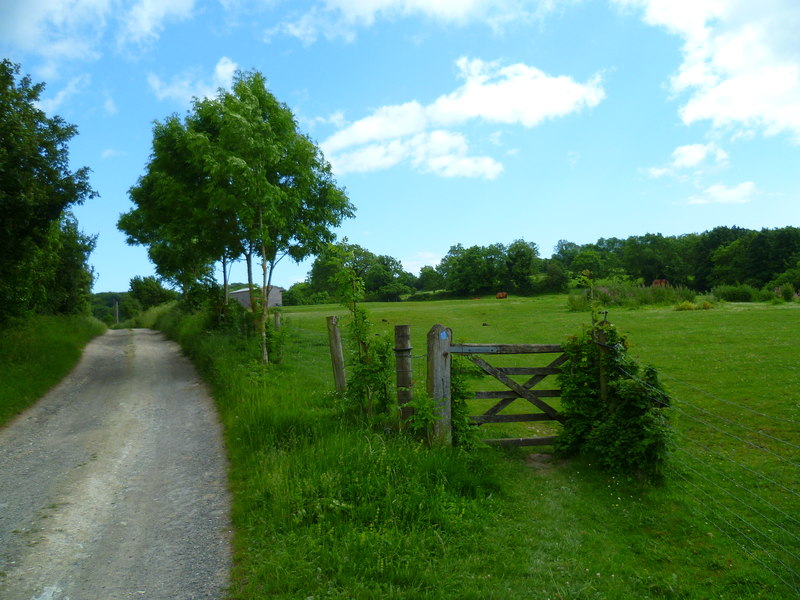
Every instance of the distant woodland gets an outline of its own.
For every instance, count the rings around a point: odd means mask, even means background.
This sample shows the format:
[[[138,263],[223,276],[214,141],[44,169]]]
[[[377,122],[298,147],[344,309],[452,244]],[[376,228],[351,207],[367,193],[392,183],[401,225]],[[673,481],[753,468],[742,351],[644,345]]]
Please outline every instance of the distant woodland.
[[[453,245],[439,264],[423,267],[417,276],[404,271],[400,262],[393,257],[377,255],[357,245],[343,244],[352,255],[351,263],[364,281],[367,299],[378,301],[395,301],[403,298],[420,299],[440,296],[465,297],[504,291],[521,295],[564,292],[580,278],[587,276],[596,281],[623,281],[650,287],[653,281],[667,282],[670,286],[682,286],[701,293],[723,286],[746,286],[754,290],[771,292],[778,288],[800,290],[800,228],[787,227],[757,231],[738,227],[718,227],[708,231],[677,236],[650,234],[625,238],[601,238],[595,243],[581,245],[564,240],[559,241],[549,259],[541,257],[536,243],[517,240],[507,245],[500,243],[484,246]],[[284,295],[284,304],[309,304],[335,301],[331,294],[333,278],[340,266],[335,259],[337,252],[323,252],[315,260],[306,280],[291,287]]]

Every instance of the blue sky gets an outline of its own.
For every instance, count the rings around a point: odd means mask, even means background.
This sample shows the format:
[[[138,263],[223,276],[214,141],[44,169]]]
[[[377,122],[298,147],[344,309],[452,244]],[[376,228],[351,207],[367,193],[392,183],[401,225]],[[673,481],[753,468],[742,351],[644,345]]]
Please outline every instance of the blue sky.
[[[70,148],[73,166],[90,166],[92,187],[101,195],[75,210],[84,232],[100,236],[92,261],[98,275],[94,291],[124,291],[132,276],[153,274],[144,248],[127,246],[115,222],[131,206],[127,194],[148,161],[153,122],[189,109],[192,96],[203,97],[229,86],[235,69],[262,71],[272,92],[292,109],[302,129],[318,142],[358,212],[337,233],[373,252],[397,257],[410,272],[438,262],[451,246],[534,241],[546,257],[561,238],[578,243],[649,233],[678,235],[731,224],[754,229],[800,225],[800,4],[795,0],[231,0],[0,0],[0,52],[47,86],[40,107],[79,126]],[[280,264],[273,282],[286,287],[304,278],[311,264]],[[236,267],[232,279],[245,280],[243,267]]]

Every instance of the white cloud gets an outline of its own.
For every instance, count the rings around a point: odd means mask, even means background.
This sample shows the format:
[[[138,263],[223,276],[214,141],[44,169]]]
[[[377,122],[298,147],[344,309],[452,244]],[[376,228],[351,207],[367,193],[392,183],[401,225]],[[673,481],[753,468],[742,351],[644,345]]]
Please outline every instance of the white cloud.
[[[800,1],[788,0],[612,0],[618,5],[642,8],[644,21],[652,25],[664,27],[684,39],[682,64],[671,79],[671,87],[676,96],[689,95],[680,109],[680,116],[686,125],[709,120],[715,128],[733,129],[735,135],[759,130],[768,136],[786,132],[800,145],[800,44],[797,40],[797,33],[800,29]]]
[[[170,99],[181,105],[186,105],[195,97],[199,98],[210,97],[216,94],[219,88],[230,88],[233,76],[238,67],[236,63],[227,57],[222,57],[218,62],[211,77],[204,80],[195,70],[188,71],[173,77],[169,83],[165,83],[157,75],[150,73],[147,78],[148,84],[159,100]]]
[[[54,97],[42,99],[37,102],[37,106],[49,116],[54,115],[60,108],[63,104],[89,86],[91,82],[91,75],[85,74],[70,80],[64,88],[57,92]]]
[[[24,52],[40,56],[46,61],[41,70],[48,79],[54,79],[58,74],[57,63],[63,60],[90,60],[98,57],[96,48],[105,30],[108,16],[111,10],[111,0],[27,0],[0,2],[0,38]]]
[[[411,137],[370,144],[331,157],[332,165],[337,174],[352,172],[368,172],[392,167],[407,161],[415,168],[423,172],[435,174],[446,177],[469,177],[493,179],[503,171],[502,165],[489,156],[468,156],[468,144],[463,135],[443,130],[436,130],[429,133],[419,133]]]
[[[371,115],[360,120],[346,127],[330,137],[323,143],[324,151],[333,152],[359,144],[396,138],[424,131],[428,126],[429,120],[425,108],[416,101],[412,101],[401,105],[386,106],[378,109]]]
[[[684,174],[686,170],[693,169],[695,174],[702,174],[702,169],[710,165],[718,167],[728,166],[728,154],[714,142],[706,144],[690,144],[677,147],[672,153],[672,160],[666,167],[653,167],[645,170],[650,176],[656,178],[668,175],[679,175]]]
[[[107,115],[113,115],[118,112],[118,108],[115,102],[111,96],[107,96],[104,102],[103,106],[105,111]]]
[[[756,187],[754,182],[748,181],[732,187],[721,184],[712,185],[704,190],[700,194],[691,196],[688,200],[688,204],[696,205],[701,204],[744,204],[750,202],[757,193]]]
[[[674,160],[672,164],[676,168],[687,168],[699,166],[707,158],[712,156],[717,164],[722,164],[727,163],[728,154],[714,143],[709,144],[693,144],[680,146],[675,149],[672,154]]]
[[[122,155],[123,154],[119,151],[114,149],[108,148],[110,149],[105,149],[101,154],[101,158],[104,160]]]
[[[165,21],[178,21],[191,18],[194,8],[194,0],[138,0],[124,17],[122,37],[120,41],[140,44],[157,39],[164,28]]]
[[[322,0],[294,19],[285,21],[267,32],[267,38],[279,33],[296,37],[306,44],[312,44],[322,35],[329,39],[340,38],[352,41],[358,28],[372,26],[377,20],[393,20],[401,18],[419,17],[448,25],[462,26],[471,23],[484,23],[497,32],[510,23],[528,22],[540,18],[560,4],[574,3],[579,0]]]
[[[59,66],[66,61],[79,60],[95,60],[101,56],[101,43],[108,37],[114,36],[120,46],[131,43],[140,45],[158,38],[167,22],[192,18],[195,0],[137,0],[131,4],[113,0],[2,0],[0,4],[0,38],[25,53],[36,55],[44,61],[38,71],[49,81],[57,78],[61,70]]]
[[[502,171],[502,165],[487,156],[469,157],[466,137],[445,130],[474,121],[487,123],[533,127],[550,118],[562,117],[596,105],[606,96],[598,76],[582,84],[564,76],[552,77],[533,67],[522,64],[503,66],[498,63],[463,58],[456,61],[462,83],[454,92],[441,96],[429,105],[423,105],[415,100],[402,104],[380,107],[371,114],[339,130],[320,145],[339,173],[351,171],[369,171],[390,167],[407,160],[421,170],[447,176],[475,176],[494,178]],[[499,143],[498,131],[489,138]]]

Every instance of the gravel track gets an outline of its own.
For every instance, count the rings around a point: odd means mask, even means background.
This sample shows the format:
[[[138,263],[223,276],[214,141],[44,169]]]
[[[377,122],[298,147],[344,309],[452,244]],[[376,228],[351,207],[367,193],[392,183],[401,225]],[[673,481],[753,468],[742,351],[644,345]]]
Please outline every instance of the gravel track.
[[[220,426],[209,393],[177,346],[158,332],[140,329],[109,331],[87,345],[82,360],[72,373],[34,406],[0,431],[0,599],[5,600],[151,600],[218,599],[224,596],[230,565],[229,499],[226,487],[226,463]]]

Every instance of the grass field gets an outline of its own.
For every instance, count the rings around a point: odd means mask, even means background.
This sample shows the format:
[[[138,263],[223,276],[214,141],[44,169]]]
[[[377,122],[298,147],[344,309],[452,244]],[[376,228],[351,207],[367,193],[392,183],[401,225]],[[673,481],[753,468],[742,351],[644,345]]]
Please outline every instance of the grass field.
[[[612,312],[608,318],[629,336],[633,357],[657,367],[674,400],[675,450],[666,482],[657,488],[597,471],[589,457],[563,462],[526,461],[527,449],[429,450],[406,437],[349,421],[333,393],[324,316],[344,313],[336,306],[285,308],[283,319],[291,341],[283,364],[265,371],[258,366],[254,346],[219,334],[203,334],[200,316],[165,323],[184,344],[211,382],[226,429],[234,504],[236,566],[231,598],[533,598],[537,599],[684,598],[797,598],[800,581],[800,492],[798,466],[800,443],[800,392],[798,388],[800,305],[726,305],[713,310],[681,312],[665,309]],[[424,380],[424,334],[436,322],[452,328],[455,341],[478,342],[560,343],[589,319],[587,314],[568,312],[564,297],[367,305],[379,329],[411,324],[417,380]]]
[[[83,316],[49,317],[40,316],[0,329],[0,427],[38,399],[72,369],[79,360],[83,348],[89,340],[105,331],[105,325],[93,318]]]

